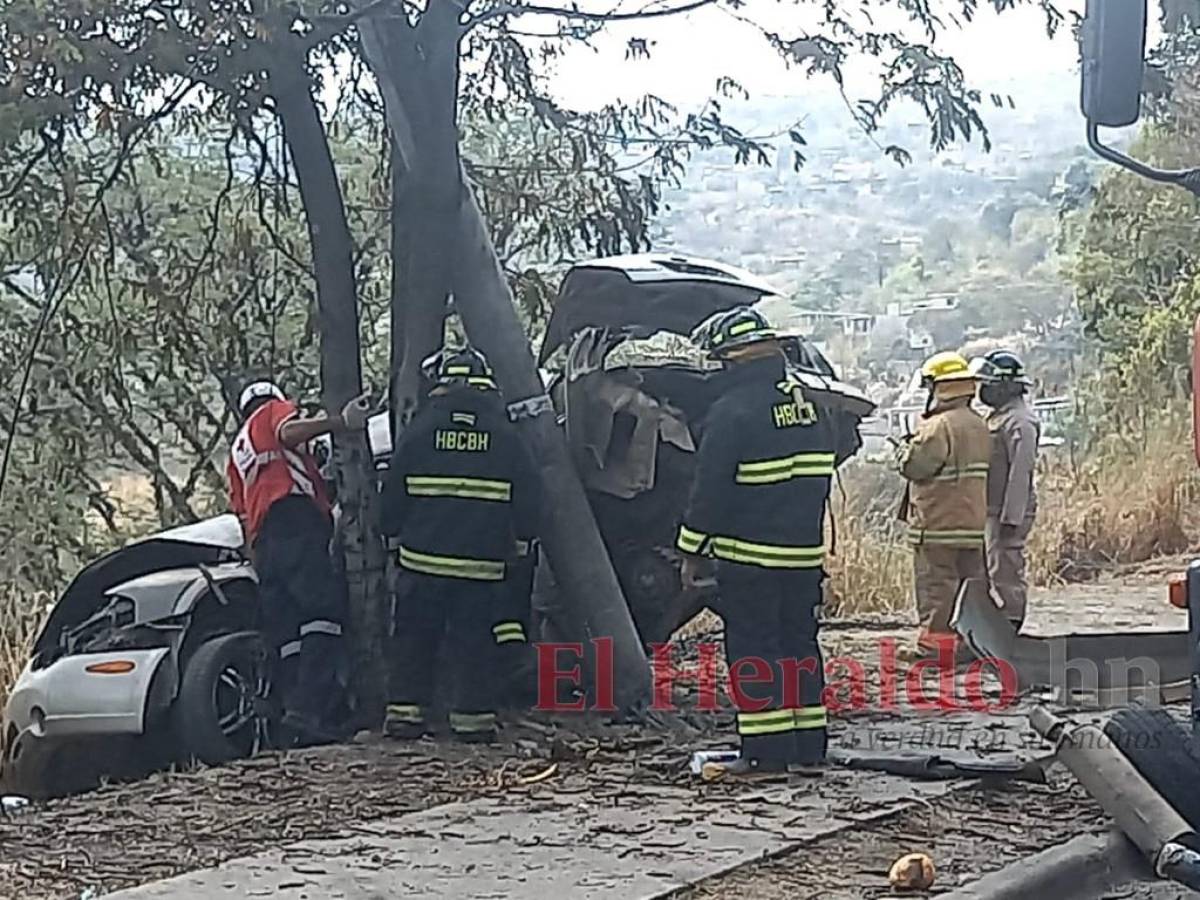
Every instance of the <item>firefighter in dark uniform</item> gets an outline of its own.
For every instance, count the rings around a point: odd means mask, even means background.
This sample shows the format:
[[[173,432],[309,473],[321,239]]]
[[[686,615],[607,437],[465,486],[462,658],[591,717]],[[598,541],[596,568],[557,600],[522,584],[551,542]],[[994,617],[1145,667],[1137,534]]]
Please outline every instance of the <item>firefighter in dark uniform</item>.
[[[383,493],[383,533],[398,540],[397,559],[406,583],[396,601],[393,679],[385,731],[392,737],[413,738],[430,731],[429,711],[435,695],[435,670],[451,674],[449,723],[453,736],[469,742],[495,739],[498,672],[510,644],[527,642],[523,616],[516,608],[510,574],[520,558],[519,540],[529,540],[537,514],[536,481],[533,464],[506,412],[485,357],[469,348],[442,352],[429,400],[417,413],[395,448]],[[447,667],[439,667],[443,650]]]
[[[817,640],[817,612],[823,592],[823,518],[835,464],[834,432],[789,373],[776,333],[762,315],[747,306],[712,317],[693,336],[702,349],[725,365],[714,378],[718,395],[704,421],[691,497],[678,534],[677,547],[686,554],[682,573],[685,587],[695,586],[701,576],[702,557],[715,558],[719,593],[718,610],[725,622],[726,653],[732,676],[752,677],[751,660],[771,666],[770,682],[747,684],[736,701],[741,757],[726,773],[737,775],[808,768],[823,763],[826,750],[826,710],[822,703],[824,666]]]

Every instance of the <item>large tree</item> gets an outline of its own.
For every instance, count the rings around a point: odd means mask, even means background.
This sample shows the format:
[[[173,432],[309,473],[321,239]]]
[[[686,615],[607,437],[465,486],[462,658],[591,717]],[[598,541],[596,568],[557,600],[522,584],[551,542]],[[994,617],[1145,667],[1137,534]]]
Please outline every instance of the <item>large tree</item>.
[[[585,250],[607,252],[643,245],[661,180],[673,177],[696,148],[730,145],[742,162],[769,162],[765,147],[724,120],[723,102],[740,88],[714,70],[714,99],[690,114],[651,96],[578,112],[555,100],[549,64],[573,45],[587,44],[610,25],[720,11],[732,26],[751,29],[802,74],[828,77],[832,89],[847,92],[846,71],[857,58],[874,62],[878,88],[862,98],[846,96],[849,114],[870,134],[897,101],[914,102],[927,114],[933,146],[982,134],[984,96],[970,88],[958,64],[937,49],[940,35],[976,14],[976,0],[918,3],[866,0],[849,8],[829,3],[661,2],[622,12],[498,2],[304,2],[279,6],[217,2],[9,0],[0,32],[0,132],[13,138],[0,147],[1,196],[9,203],[9,232],[24,242],[3,272],[38,268],[30,303],[10,419],[24,416],[40,377],[35,362],[49,353],[70,354],[66,316],[76,305],[76,293],[128,261],[109,236],[110,199],[133,175],[157,126],[166,121],[177,136],[165,155],[186,155],[197,131],[218,126],[268,160],[249,171],[284,171],[286,202],[258,203],[259,272],[281,272],[286,257],[314,297],[324,397],[334,407],[361,387],[362,325],[364,275],[375,290],[379,272],[390,270],[392,389],[397,428],[412,405],[414,364],[438,341],[444,300],[454,294],[475,339],[498,350],[499,373],[516,400],[540,393],[510,302],[510,276],[528,299],[546,295],[534,264]],[[369,528],[370,471],[362,443],[352,439],[338,446],[360,636],[376,635],[380,621],[378,541]],[[378,250],[379,230],[355,243],[353,225],[359,218],[330,144],[334,130],[380,128],[383,94],[394,146],[380,142],[377,171],[393,178],[364,201],[389,216],[390,266],[371,261],[361,247]],[[138,435],[116,437],[135,417],[88,386],[72,402],[89,409],[93,427],[113,431],[117,455],[153,473],[165,518],[186,518],[195,512],[172,471]],[[583,566],[569,552],[572,531],[553,530],[551,550],[573,574],[569,586],[591,597],[583,606],[612,625],[620,596],[593,528]],[[245,372],[209,360],[206,395],[189,395],[198,418],[209,421],[208,440],[226,426],[228,383]],[[150,256],[154,275],[145,282],[157,305],[194,304],[197,277],[180,290],[177,267]],[[574,516],[587,518],[582,496],[563,467],[565,453],[542,417],[535,417],[538,447],[559,472]],[[219,191],[199,263],[182,268],[202,272],[224,237],[220,224],[230,191]],[[114,325],[101,367],[116,379],[122,329]],[[647,55],[654,41],[630,36],[629,56]],[[176,404],[139,387],[138,401],[167,408]],[[11,422],[4,467],[13,464],[18,428]],[[169,194],[139,201],[158,213],[173,202]],[[804,135],[792,128],[796,165],[804,162]],[[287,156],[266,138],[281,125]],[[227,181],[240,185],[248,170],[229,165]],[[1059,18],[1047,0],[1038,0],[1053,30]],[[291,239],[273,213],[283,207]],[[321,102],[333,93],[339,100],[332,112]],[[904,148],[879,148],[900,161]],[[467,191],[461,167],[477,182]],[[364,57],[377,79],[363,77]],[[1016,0],[993,0],[999,10]]]

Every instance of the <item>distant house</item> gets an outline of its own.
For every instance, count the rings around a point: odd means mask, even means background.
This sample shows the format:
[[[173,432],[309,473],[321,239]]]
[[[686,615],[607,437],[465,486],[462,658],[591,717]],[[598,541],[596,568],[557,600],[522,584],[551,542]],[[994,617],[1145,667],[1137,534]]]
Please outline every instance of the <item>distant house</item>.
[[[799,310],[792,313],[790,319],[792,326],[810,336],[814,335],[827,336],[840,333],[846,336],[867,337],[871,332],[875,323],[875,315],[860,313],[849,313],[825,310]]]
[[[958,298],[956,294],[948,293],[930,293],[923,299],[903,304],[899,302],[888,303],[887,312],[889,316],[907,317],[917,313],[938,312],[948,312],[958,309]]]

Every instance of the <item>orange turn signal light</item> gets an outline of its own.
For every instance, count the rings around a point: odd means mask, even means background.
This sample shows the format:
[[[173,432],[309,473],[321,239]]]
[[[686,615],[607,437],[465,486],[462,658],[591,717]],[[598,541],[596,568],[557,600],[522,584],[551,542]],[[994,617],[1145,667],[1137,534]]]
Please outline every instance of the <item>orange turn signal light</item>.
[[[1171,605],[1184,610],[1188,607],[1187,586],[1187,580],[1186,575],[1173,575],[1168,583],[1169,599]]]
[[[94,674],[126,674],[134,670],[137,664],[130,660],[112,660],[91,664],[85,667],[86,672]]]

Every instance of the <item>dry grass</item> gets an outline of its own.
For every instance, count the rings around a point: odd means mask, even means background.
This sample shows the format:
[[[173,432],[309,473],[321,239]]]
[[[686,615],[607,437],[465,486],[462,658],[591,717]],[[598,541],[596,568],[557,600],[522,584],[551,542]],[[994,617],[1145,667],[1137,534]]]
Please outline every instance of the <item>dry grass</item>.
[[[1200,484],[1187,421],[1179,417],[1165,416],[1142,437],[1115,436],[1081,461],[1072,460],[1067,452],[1052,454],[1043,459],[1039,480],[1041,502],[1037,524],[1030,538],[1028,561],[1031,581],[1043,585],[1088,580],[1106,569],[1188,550],[1193,544],[1195,518],[1190,509],[1200,492]]]
[[[6,702],[9,687],[13,684],[28,659],[34,641],[47,613],[47,605],[52,601],[48,595],[39,594],[32,596],[14,591],[0,591],[0,710]]]
[[[895,517],[903,490],[901,478],[886,467],[872,464],[853,464],[841,471],[840,485],[835,485],[827,531],[829,544],[833,550],[827,565],[829,574],[824,611],[827,618],[891,618],[913,614],[913,594],[911,552],[904,543]]]

